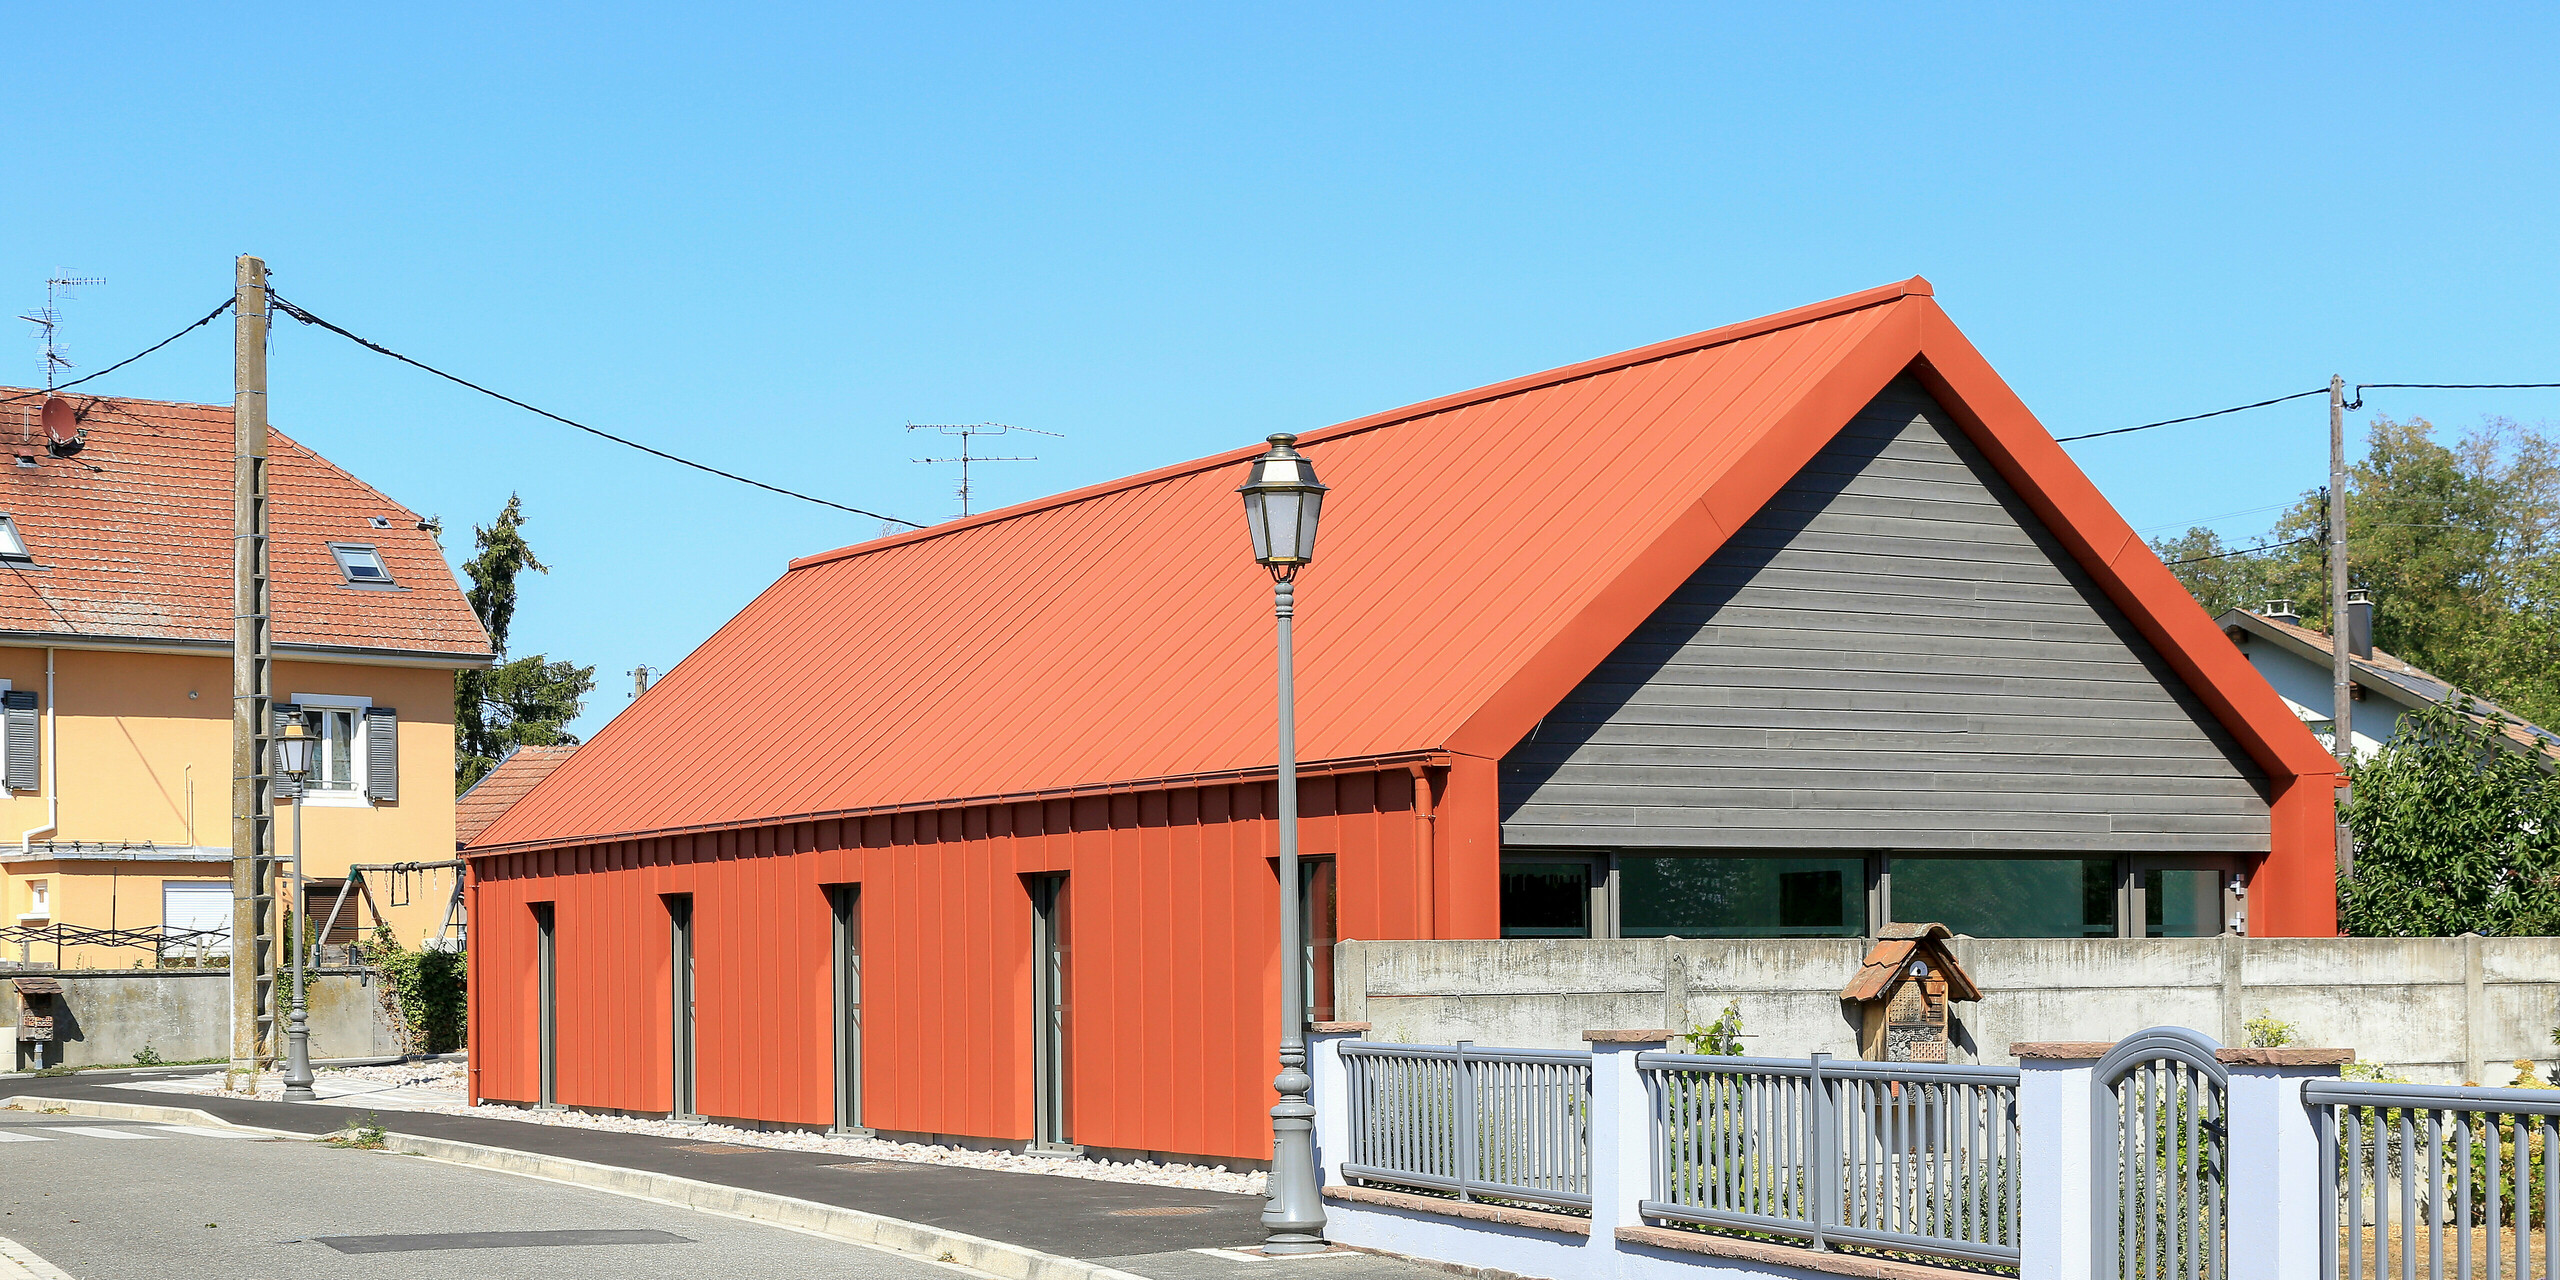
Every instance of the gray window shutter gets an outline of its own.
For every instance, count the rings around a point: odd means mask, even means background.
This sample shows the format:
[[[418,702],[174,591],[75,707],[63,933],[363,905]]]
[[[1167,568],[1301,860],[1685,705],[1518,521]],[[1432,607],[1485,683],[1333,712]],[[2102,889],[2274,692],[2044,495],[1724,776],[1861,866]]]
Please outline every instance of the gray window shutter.
[[[376,706],[368,709],[364,718],[367,759],[367,795],[378,801],[397,801],[399,797],[398,776],[397,712],[394,708]]]
[[[299,795],[300,789],[295,780],[280,770],[281,756],[280,748],[273,748],[268,768],[272,778],[271,795],[277,798],[292,798]],[[287,724],[300,718],[300,709],[293,703],[272,703],[273,723],[272,734],[281,737]]]
[[[32,791],[40,788],[39,764],[38,697],[33,691],[12,690],[0,694],[0,713],[5,715],[5,785],[10,791]]]

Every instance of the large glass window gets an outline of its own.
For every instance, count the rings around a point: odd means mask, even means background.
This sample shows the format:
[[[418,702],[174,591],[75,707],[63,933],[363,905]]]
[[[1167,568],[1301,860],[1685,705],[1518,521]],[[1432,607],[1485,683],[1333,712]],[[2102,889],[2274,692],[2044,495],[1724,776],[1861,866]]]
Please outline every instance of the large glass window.
[[[2216,937],[2223,932],[2222,905],[2222,871],[2209,869],[2151,869],[2141,875],[2145,901],[2145,937]]]
[[[1592,863],[1587,860],[1504,859],[1502,866],[1500,902],[1502,937],[1594,937],[1592,913]]]
[[[1720,937],[1859,936],[1867,930],[1864,857],[1668,857],[1622,856],[1619,861],[1619,913],[1621,937]]]
[[[1937,922],[1960,934],[1986,938],[2067,937],[2111,937],[2117,934],[2116,860],[2109,858],[2083,859],[1907,857],[1893,859],[1890,869],[1891,918],[1902,923]]]

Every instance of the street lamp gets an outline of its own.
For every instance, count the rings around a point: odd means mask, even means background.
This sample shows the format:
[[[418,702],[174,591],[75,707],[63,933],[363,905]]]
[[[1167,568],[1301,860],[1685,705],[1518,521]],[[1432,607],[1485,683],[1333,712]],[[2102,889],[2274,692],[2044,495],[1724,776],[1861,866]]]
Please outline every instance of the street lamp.
[[[307,896],[302,863],[302,783],[309,771],[314,739],[306,734],[299,717],[293,718],[277,740],[277,770],[293,780],[293,840],[292,853],[293,907],[287,918],[292,926],[293,994],[287,1037],[288,1052],[283,1095],[287,1101],[315,1101],[314,1079],[309,1057],[305,981]]]
[[[1263,1216],[1266,1254],[1299,1254],[1323,1251],[1325,1221],[1315,1163],[1313,1133],[1316,1110],[1310,1099],[1305,1037],[1307,1011],[1300,903],[1292,645],[1294,577],[1311,560],[1325,486],[1318,481],[1310,462],[1294,450],[1295,435],[1270,435],[1270,450],[1255,460],[1246,482],[1238,491],[1244,499],[1256,561],[1268,569],[1275,583],[1278,712],[1277,763],[1281,963],[1281,1070],[1273,1082],[1281,1098],[1271,1111],[1274,1145],[1268,1200]]]

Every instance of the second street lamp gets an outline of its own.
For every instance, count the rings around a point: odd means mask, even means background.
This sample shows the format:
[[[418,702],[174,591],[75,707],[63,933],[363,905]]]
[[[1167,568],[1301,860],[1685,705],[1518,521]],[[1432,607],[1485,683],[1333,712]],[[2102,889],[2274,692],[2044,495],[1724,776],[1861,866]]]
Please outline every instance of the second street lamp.
[[[315,1101],[314,1079],[309,1057],[305,981],[308,894],[305,889],[302,859],[302,811],[305,803],[301,784],[308,775],[314,739],[305,733],[298,716],[287,723],[284,733],[277,738],[277,771],[294,780],[292,863],[293,907],[283,918],[290,922],[293,969],[293,991],[287,1039],[287,1063],[284,1079],[284,1098],[289,1101]]]
[[[1239,490],[1246,507],[1255,559],[1269,571],[1275,583],[1274,609],[1277,629],[1277,832],[1279,845],[1281,1069],[1273,1084],[1281,1097],[1271,1112],[1275,1141],[1268,1202],[1262,1217],[1266,1254],[1304,1254],[1326,1249],[1313,1137],[1316,1110],[1311,1101],[1305,1037],[1307,1021],[1306,972],[1300,902],[1292,638],[1295,575],[1310,562],[1325,486],[1318,481],[1310,462],[1294,450],[1294,435],[1274,434]]]

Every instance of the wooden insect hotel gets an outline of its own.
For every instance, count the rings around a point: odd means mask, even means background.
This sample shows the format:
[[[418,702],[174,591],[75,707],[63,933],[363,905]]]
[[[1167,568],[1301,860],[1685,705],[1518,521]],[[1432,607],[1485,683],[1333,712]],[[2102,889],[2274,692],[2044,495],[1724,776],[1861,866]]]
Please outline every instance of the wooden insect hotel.
[[[1841,998],[1861,1006],[1861,1056],[1870,1061],[1947,1063],[1950,1001],[1979,1001],[1981,992],[1945,943],[1953,933],[1936,922],[1885,925],[1853,981],[1841,992]]]

